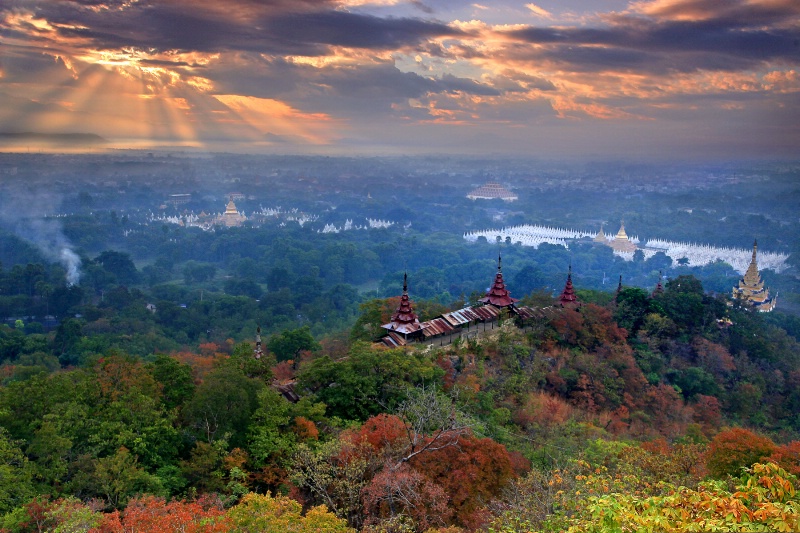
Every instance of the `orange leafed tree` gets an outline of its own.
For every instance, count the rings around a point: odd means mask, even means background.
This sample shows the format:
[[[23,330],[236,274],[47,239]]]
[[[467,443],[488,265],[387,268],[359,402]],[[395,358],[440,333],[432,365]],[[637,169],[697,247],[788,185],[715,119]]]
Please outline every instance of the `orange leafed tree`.
[[[772,440],[746,429],[738,427],[733,427],[722,431],[715,436],[710,443],[706,455],[707,467],[710,474],[715,477],[723,477],[727,475],[735,476],[741,473],[742,469],[748,467],[769,457],[777,451],[777,447]]]
[[[499,495],[501,491],[514,476],[510,455],[504,446],[488,438],[479,439],[473,436],[460,436],[456,446],[451,446],[415,456],[411,461],[411,466],[421,474],[441,487],[450,498],[450,505],[454,512],[454,523],[472,528],[479,526],[483,517],[484,505]]]
[[[190,502],[182,501],[168,502],[162,498],[151,496],[145,496],[131,500],[123,512],[118,511],[105,515],[99,527],[92,529],[89,533],[129,533],[133,532],[162,533],[224,533],[230,530],[220,505],[211,500]]]

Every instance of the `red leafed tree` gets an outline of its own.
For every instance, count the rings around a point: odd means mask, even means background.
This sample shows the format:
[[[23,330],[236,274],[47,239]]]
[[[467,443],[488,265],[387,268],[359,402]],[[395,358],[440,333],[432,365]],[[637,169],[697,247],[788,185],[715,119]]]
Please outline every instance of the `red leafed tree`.
[[[415,456],[410,462],[412,467],[428,479],[441,487],[450,498],[450,505],[454,512],[454,522],[469,528],[479,527],[482,517],[483,506],[497,496],[514,475],[511,459],[508,452],[504,446],[488,438],[480,439],[471,436],[463,435],[458,440],[457,445],[446,447]]]
[[[748,467],[769,457],[777,451],[777,447],[772,440],[743,428],[735,427],[720,431],[709,444],[706,454],[707,467],[710,474],[715,477],[723,477],[727,475],[740,475],[742,467]]]
[[[700,424],[704,434],[708,435],[712,433],[721,426],[722,420],[722,412],[721,403],[716,397],[699,394],[698,393],[692,406],[694,421]]]
[[[131,500],[123,512],[116,511],[106,515],[98,528],[92,529],[89,533],[127,533],[136,532],[159,533],[224,533],[230,530],[224,518],[224,513],[219,505],[206,504],[202,501],[187,502],[183,501],[176,501],[168,502],[162,498],[151,496],[144,496],[140,498]]]
[[[353,443],[367,443],[377,452],[390,452],[395,450],[399,446],[406,446],[405,440],[407,435],[406,424],[397,416],[389,414],[379,414],[368,419],[352,436]]]
[[[366,525],[376,524],[384,520],[401,514],[412,518],[418,530],[425,531],[432,527],[446,525],[453,513],[453,509],[448,506],[449,498],[444,489],[406,464],[395,469],[391,464],[387,464],[383,470],[376,475],[362,491]]]
[[[769,461],[777,463],[788,472],[800,477],[800,441],[793,441],[785,445],[778,447],[773,454],[769,457]]]

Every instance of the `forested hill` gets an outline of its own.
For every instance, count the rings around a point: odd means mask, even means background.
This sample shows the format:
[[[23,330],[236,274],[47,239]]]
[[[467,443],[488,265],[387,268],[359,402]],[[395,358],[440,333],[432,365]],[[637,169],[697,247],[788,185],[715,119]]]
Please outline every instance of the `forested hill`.
[[[486,334],[448,346],[389,350],[357,339],[389,317],[392,301],[367,301],[353,330],[316,339],[303,327],[269,335],[264,356],[256,360],[252,343],[207,342],[194,349],[166,346],[140,357],[105,344],[110,337],[135,342],[148,333],[122,329],[149,323],[162,311],[130,306],[140,298],[134,290],[105,295],[99,316],[68,319],[50,333],[0,327],[5,357],[0,402],[0,512],[7,531],[288,531],[448,532],[611,531],[630,528],[748,530],[756,525],[772,530],[800,528],[796,491],[800,462],[800,347],[795,338],[760,314],[729,306],[725,298],[706,293],[697,278],[682,275],[669,280],[662,295],[627,286],[614,298],[605,293],[582,290],[579,310],[560,309],[520,329],[511,319]],[[523,303],[547,306],[549,294],[532,293]],[[442,305],[419,305],[424,313],[437,314]]]

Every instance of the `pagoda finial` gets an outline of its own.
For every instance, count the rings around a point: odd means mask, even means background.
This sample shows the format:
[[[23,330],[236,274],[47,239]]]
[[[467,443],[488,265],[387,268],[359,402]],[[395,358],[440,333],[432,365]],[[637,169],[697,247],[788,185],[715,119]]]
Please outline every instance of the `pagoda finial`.
[[[619,281],[617,289],[617,293],[619,293],[621,292],[623,288],[622,283],[622,276],[620,273],[619,280]]]
[[[561,307],[576,308],[580,306],[580,304],[575,293],[571,278],[571,260],[570,262],[568,276],[564,289],[560,295],[559,300]]]
[[[404,272],[403,291],[403,293],[407,295],[408,290],[407,287],[407,272]]]
[[[502,254],[498,253],[498,272],[501,272],[501,255]]]

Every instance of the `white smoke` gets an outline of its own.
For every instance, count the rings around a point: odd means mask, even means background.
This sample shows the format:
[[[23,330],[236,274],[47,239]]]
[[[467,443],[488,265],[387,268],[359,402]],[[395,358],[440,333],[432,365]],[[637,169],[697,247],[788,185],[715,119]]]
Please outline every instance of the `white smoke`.
[[[66,275],[67,285],[76,285],[80,279],[80,271],[81,261],[77,254],[72,249],[65,247],[61,249],[59,256],[61,264],[66,268]]]
[[[52,195],[40,192],[27,194],[17,190],[7,196],[0,205],[0,222],[18,236],[34,244],[48,260],[60,263],[66,269],[66,280],[68,285],[74,285],[79,282],[81,261],[69,239],[64,235],[61,220],[47,216],[44,211],[49,206],[58,205],[58,199]],[[26,213],[29,218],[20,219],[15,216],[20,205],[27,206]]]

